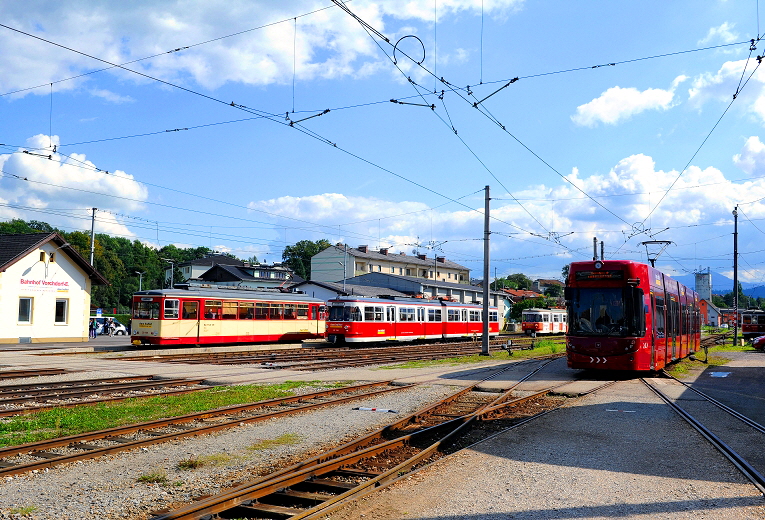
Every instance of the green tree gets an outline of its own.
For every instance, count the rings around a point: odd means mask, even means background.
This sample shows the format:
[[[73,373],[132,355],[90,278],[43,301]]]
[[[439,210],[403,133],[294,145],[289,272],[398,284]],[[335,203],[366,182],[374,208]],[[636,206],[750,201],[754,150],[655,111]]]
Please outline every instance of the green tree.
[[[567,282],[569,275],[570,268],[570,264],[567,264],[561,269],[562,277],[564,284],[567,284]]]
[[[725,301],[722,296],[718,295],[712,295],[712,304],[719,308],[724,308],[727,306],[726,305]]]
[[[517,273],[507,277],[507,280],[516,284],[517,289],[527,290],[531,290],[533,284],[532,280],[525,275],[521,273]]]
[[[318,253],[332,245],[327,239],[322,239],[317,241],[303,240],[298,242],[292,246],[286,246],[283,252],[282,258],[285,264],[289,267],[299,276],[306,280],[310,280],[311,268],[311,258]]]
[[[561,285],[553,284],[548,286],[544,294],[549,297],[555,298],[563,296],[563,288]]]

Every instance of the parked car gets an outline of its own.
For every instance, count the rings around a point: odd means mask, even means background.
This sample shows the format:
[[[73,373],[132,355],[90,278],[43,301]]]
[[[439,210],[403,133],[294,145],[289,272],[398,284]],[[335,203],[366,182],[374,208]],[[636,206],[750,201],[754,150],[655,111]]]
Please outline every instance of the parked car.
[[[765,351],[765,336],[759,336],[761,337],[757,337],[752,340],[752,346],[756,349]]]
[[[127,335],[128,333],[127,327],[120,322],[115,319],[112,320],[113,326],[113,335]],[[97,323],[97,334],[101,335],[105,333],[104,329],[104,325],[108,318],[101,317],[99,318],[95,318]]]

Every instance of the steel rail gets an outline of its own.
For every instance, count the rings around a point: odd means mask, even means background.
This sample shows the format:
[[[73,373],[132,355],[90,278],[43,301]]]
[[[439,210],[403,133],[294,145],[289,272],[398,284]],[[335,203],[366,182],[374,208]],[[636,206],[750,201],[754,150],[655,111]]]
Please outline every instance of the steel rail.
[[[391,381],[377,382],[330,390],[227,407],[171,418],[136,424],[9,447],[0,448],[0,459],[5,459],[16,455],[27,454],[46,459],[23,464],[14,464],[0,461],[0,476],[17,474],[53,466],[62,463],[93,458],[99,456],[185,437],[209,433],[241,425],[283,416],[399,390],[410,388],[415,385],[405,385],[367,392],[368,389],[389,385]],[[200,427],[188,428],[184,424],[197,420],[235,414],[260,408],[283,405],[357,391],[364,391],[365,393],[351,395],[311,404],[261,414],[248,417],[238,417],[215,424],[208,424]],[[179,427],[182,431],[163,434],[154,434],[148,439],[132,440],[121,437],[125,435],[149,431],[166,427]],[[70,447],[86,450],[82,453],[62,455],[44,451],[61,447]],[[104,440],[116,442],[119,445],[103,447],[88,445],[87,441]]]
[[[22,370],[0,371],[0,380],[5,379],[9,379],[44,376],[51,375],[58,375],[69,371],[65,369],[56,368],[52,369],[48,368],[49,369],[30,369]]]
[[[140,375],[136,376],[131,376],[91,379],[50,382],[30,383],[8,385],[0,384],[0,396],[6,394],[6,392],[21,391],[28,389],[47,388],[45,389],[58,388],[75,388],[79,386],[84,386],[96,383],[107,383],[113,381],[139,381],[152,379],[154,375]]]
[[[738,470],[757,487],[758,490],[765,495],[765,477],[734,450],[708,429],[691,415],[674,402],[666,395],[643,378],[639,379],[671,408],[695,429],[705,438],[722,454],[731,461]]]
[[[738,419],[759,432],[765,434],[765,427],[759,423],[731,408],[721,402],[680,380],[663,370],[662,373],[667,377],[683,385],[687,388],[732,416]]]
[[[4,397],[4,393],[0,393],[0,405],[56,399],[68,399],[91,395],[95,393],[100,393],[143,390],[151,388],[157,388],[177,386],[189,386],[202,384],[205,378],[183,378],[181,379],[151,380],[140,382],[130,382],[123,384],[107,384],[71,389],[62,389],[56,388],[44,390],[20,390],[13,393],[11,397]]]
[[[546,395],[550,389],[543,390],[532,395],[497,404],[498,400],[507,398],[517,384],[497,398],[486,404],[480,405],[471,412],[450,420],[446,420],[407,435],[403,431],[407,426],[419,423],[437,414],[438,410],[453,403],[473,391],[481,384],[515,367],[511,365],[475,384],[460,390],[451,395],[383,428],[324,453],[251,482],[247,482],[218,495],[206,498],[175,510],[158,514],[152,520],[182,520],[194,519],[228,510],[255,498],[266,495],[296,482],[289,480],[294,474],[315,477],[332,471],[340,466],[326,465],[331,461],[340,458],[347,464],[368,456],[408,444],[416,436],[430,434],[443,429],[457,428],[471,417],[476,417],[480,414],[496,415],[500,410]],[[543,367],[538,367],[521,379],[525,381]],[[401,436],[392,440],[383,440],[398,431]],[[356,455],[357,459],[349,459],[350,455]],[[314,467],[315,473],[311,473],[310,469]]]

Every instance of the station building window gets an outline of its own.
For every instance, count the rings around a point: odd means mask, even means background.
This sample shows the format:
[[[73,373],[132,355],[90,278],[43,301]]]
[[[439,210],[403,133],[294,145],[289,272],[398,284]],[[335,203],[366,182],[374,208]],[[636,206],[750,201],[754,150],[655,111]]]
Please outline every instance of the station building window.
[[[68,321],[68,299],[56,299],[55,308],[54,323],[59,324],[66,324]]]
[[[18,322],[32,324],[33,298],[20,297],[19,300],[19,305]]]

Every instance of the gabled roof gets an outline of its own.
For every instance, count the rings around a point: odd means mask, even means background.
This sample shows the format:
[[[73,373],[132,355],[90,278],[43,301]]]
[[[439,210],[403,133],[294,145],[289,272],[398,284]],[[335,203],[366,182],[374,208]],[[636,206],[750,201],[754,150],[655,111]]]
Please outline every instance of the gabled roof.
[[[381,287],[369,286],[346,283],[343,289],[343,282],[330,282],[308,281],[304,281],[291,286],[294,289],[301,288],[302,286],[312,284],[330,290],[334,291],[342,295],[352,295],[378,297],[381,296],[397,296],[404,297],[409,295],[392,289]]]
[[[0,234],[0,272],[4,272],[9,267],[47,243],[51,242],[85,272],[93,284],[100,285],[111,285],[108,281],[59,234],[53,233],[9,234]]]
[[[517,289],[504,288],[502,291],[514,297],[519,298],[527,299],[541,297],[543,295],[534,291]]]
[[[364,252],[356,248],[348,247],[347,252],[349,256],[371,260],[376,260],[406,264],[426,267],[427,265],[431,267],[435,265],[439,268],[457,269],[469,271],[469,268],[445,259],[442,263],[431,258],[422,259],[416,256],[412,256],[401,253],[394,253],[384,254],[377,251],[368,250]],[[343,253],[347,250],[340,246],[334,245],[329,247],[334,249],[339,253]]]
[[[179,263],[178,266],[186,266],[197,265],[201,266],[226,265],[244,266],[244,261],[225,255],[209,255],[209,256],[185,262]]]

